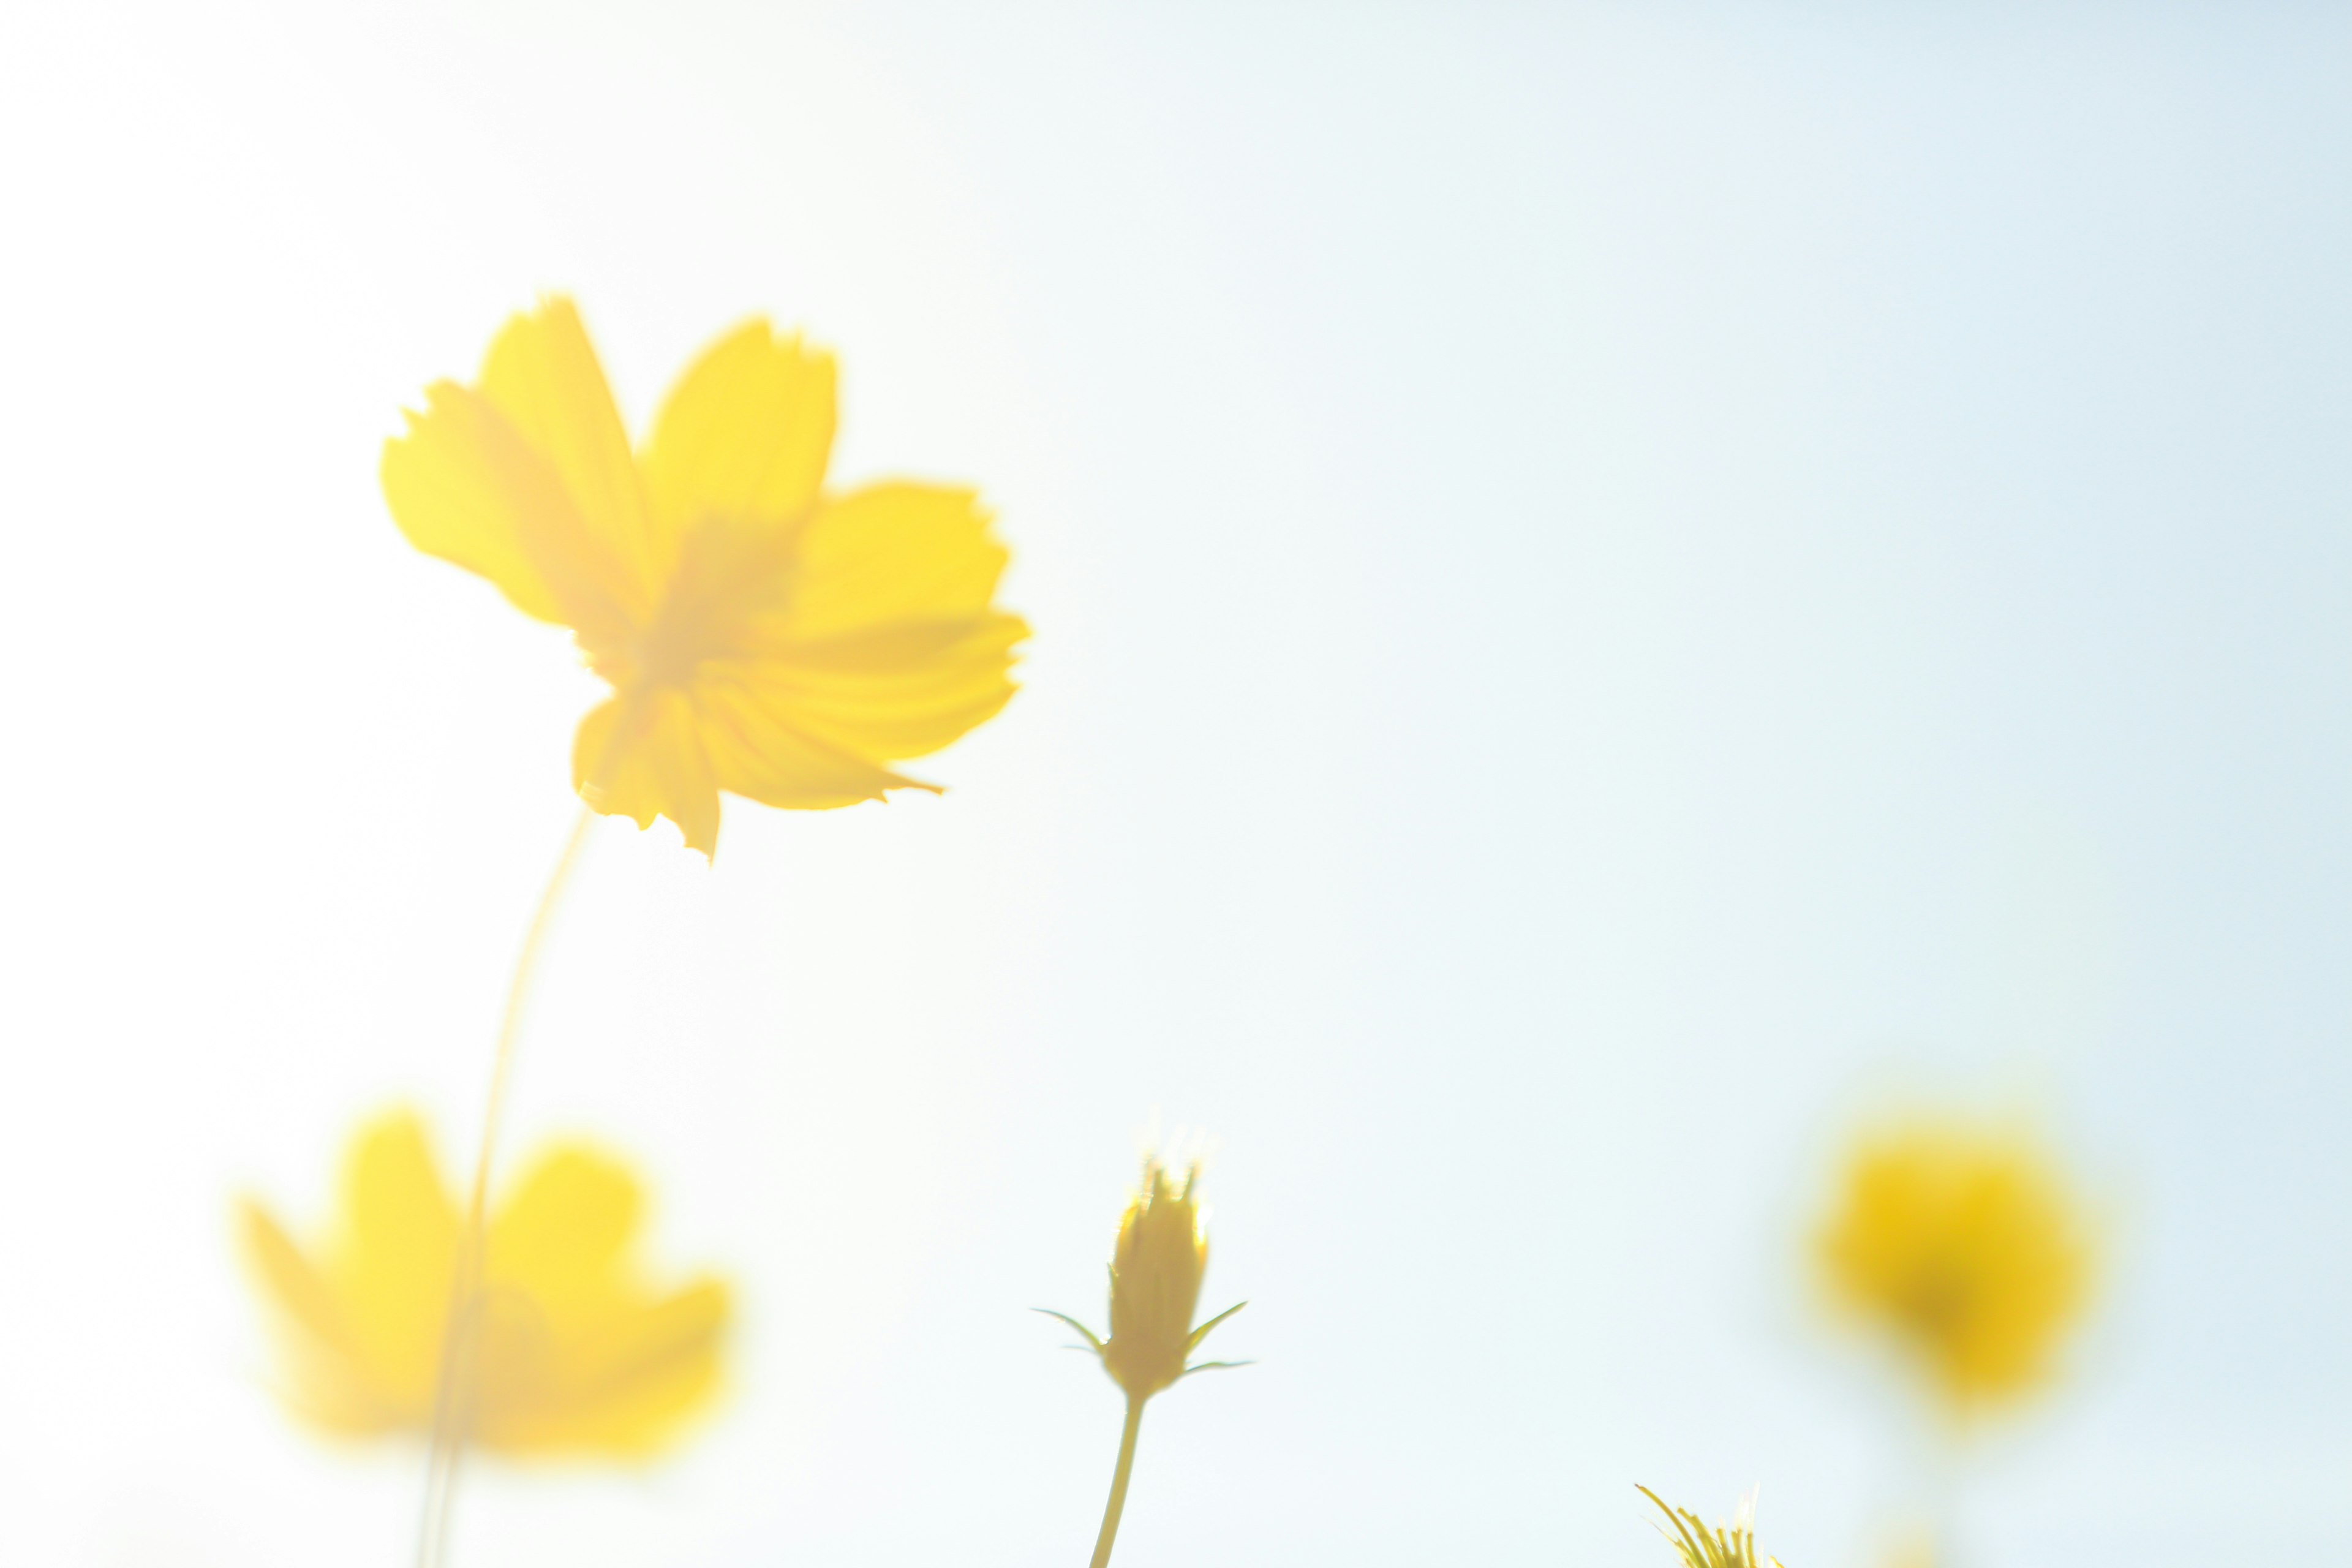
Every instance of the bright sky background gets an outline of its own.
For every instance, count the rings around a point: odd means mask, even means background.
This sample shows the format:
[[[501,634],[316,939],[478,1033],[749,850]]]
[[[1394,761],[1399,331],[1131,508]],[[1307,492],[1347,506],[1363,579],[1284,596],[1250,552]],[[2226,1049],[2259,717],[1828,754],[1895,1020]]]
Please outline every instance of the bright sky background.
[[[2318,7],[1846,7],[1842,6],[538,6],[13,8],[0,26],[0,474],[5,474],[7,725],[0,1470],[10,1560],[105,1568],[397,1568],[410,1549],[416,1458],[324,1452],[284,1421],[227,1222],[242,1190],[315,1224],[352,1124],[398,1097],[469,1137],[505,972],[568,823],[567,738],[594,689],[562,637],[401,542],[374,488],[377,447],[431,378],[469,374],[502,318],[546,288],[577,295],[633,419],[719,329],[763,310],[844,356],[843,477],[912,472],[983,484],[1017,555],[1006,595],[1038,628],[1020,699],[926,772],[950,795],[819,816],[730,805],[715,869],[656,831],[604,825],[554,938],[509,1149],[581,1131],[630,1152],[658,1186],[657,1256],[740,1280],[745,1316],[733,1398],[697,1443],[649,1475],[470,1472],[459,1561],[591,1568],[1074,1563],[1093,1538],[1118,1399],[1032,1305],[1098,1318],[1110,1226],[1149,1129],[1213,1134],[1212,1308],[1250,1298],[1217,1348],[1260,1363],[1153,1405],[1120,1563],[1662,1563],[1636,1479],[1716,1513],[1760,1483],[1765,1545],[1796,1568],[1853,1568],[1907,1477],[1906,1405],[1811,1313],[1798,1253],[1843,1130],[1906,1096],[2033,1114],[2101,1205],[2112,1272],[2065,1391],[1978,1454],[1962,1490],[1971,1564],[2309,1561],[2338,1552],[2352,1457],[2352,24]]]

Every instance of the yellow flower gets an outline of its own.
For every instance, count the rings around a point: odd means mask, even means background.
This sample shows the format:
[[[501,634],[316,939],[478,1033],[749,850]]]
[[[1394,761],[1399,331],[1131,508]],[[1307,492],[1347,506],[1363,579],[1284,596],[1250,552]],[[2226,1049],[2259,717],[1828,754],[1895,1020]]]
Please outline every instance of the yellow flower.
[[[726,1287],[708,1279],[667,1293],[647,1289],[633,1255],[643,1196],[630,1171],[611,1157],[582,1146],[551,1151],[524,1177],[488,1223],[478,1340],[459,1400],[470,1413],[469,1440],[509,1456],[642,1458],[659,1452],[716,1393],[730,1304]],[[307,1253],[255,1202],[242,1205],[243,1240],[258,1280],[279,1316],[290,1406],[321,1431],[351,1437],[430,1433],[461,1234],[461,1213],[439,1177],[419,1118],[396,1110],[362,1128],[347,1156],[339,1230]]]
[[[2086,1303],[2092,1279],[2092,1247],[2085,1226],[2054,1163],[2028,1136],[2011,1129],[1916,1121],[1875,1131],[1857,1142],[1847,1162],[1839,1205],[1817,1238],[1817,1260],[1830,1297],[1850,1314],[1890,1331],[1927,1369],[1952,1410],[1962,1415],[2030,1392],[2051,1376],[2057,1343]]]
[[[719,339],[673,388],[641,449],[633,449],[575,309],[559,297],[511,320],[495,339],[474,386],[439,381],[383,454],[382,486],[396,522],[415,547],[485,576],[527,614],[567,627],[614,695],[583,720],[573,749],[573,782],[594,808],[647,825],[666,816],[707,856],[716,847],[721,790],[779,807],[818,809],[845,805],[919,784],[888,765],[940,750],[1002,709],[1013,689],[1008,672],[1026,624],[992,604],[1006,555],[971,489],[898,480],[841,493],[824,487],[835,420],[834,361],[755,320]]]
[[[1675,1532],[1670,1538],[1685,1568],[1759,1568],[1753,1533],[1748,1523],[1746,1508],[1734,1526],[1708,1528],[1696,1513],[1673,1507],[1645,1487],[1636,1488],[1665,1514]],[[1775,1568],[1780,1568],[1777,1559],[1765,1559]]]
[[[1194,1165],[1181,1189],[1171,1186],[1167,1171],[1154,1159],[1146,1162],[1143,1182],[1122,1216],[1110,1268],[1110,1333],[1107,1342],[1065,1313],[1049,1313],[1082,1333],[1113,1380],[1138,1404],[1191,1373],[1230,1366],[1229,1363],[1187,1364],[1190,1354],[1213,1328],[1247,1304],[1239,1303],[1196,1328],[1192,1325],[1209,1254],[1202,1216],[1192,1193],[1200,1173]]]

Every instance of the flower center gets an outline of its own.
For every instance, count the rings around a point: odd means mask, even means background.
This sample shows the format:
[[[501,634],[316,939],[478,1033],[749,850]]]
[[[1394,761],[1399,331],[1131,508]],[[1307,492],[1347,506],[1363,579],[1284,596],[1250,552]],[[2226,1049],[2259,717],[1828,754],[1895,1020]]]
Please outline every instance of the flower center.
[[[635,640],[635,665],[638,681],[652,686],[677,687],[687,685],[703,661],[727,651],[718,612],[721,608],[709,595],[680,591],[680,584],[674,584],[657,606],[652,621]]]
[[[706,662],[755,652],[763,629],[777,626],[788,608],[797,574],[797,538],[793,530],[712,517],[694,526],[683,538],[675,566],[650,616],[624,648],[591,657],[593,667],[616,687],[688,687]]]

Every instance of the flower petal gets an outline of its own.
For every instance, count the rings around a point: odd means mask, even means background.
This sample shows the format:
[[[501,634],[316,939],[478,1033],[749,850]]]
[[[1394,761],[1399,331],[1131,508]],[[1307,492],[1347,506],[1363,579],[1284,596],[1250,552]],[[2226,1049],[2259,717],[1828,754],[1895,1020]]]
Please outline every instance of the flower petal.
[[[681,1423],[706,1406],[719,1384],[721,1352],[732,1309],[728,1289],[717,1281],[703,1281],[662,1300],[629,1297],[595,1314],[547,1315],[532,1387],[515,1387],[505,1398],[486,1398],[481,1438],[486,1446],[517,1456],[594,1455],[619,1458],[647,1457],[659,1450]]]
[[[625,626],[625,607],[636,596],[634,585],[585,526],[558,475],[493,405],[468,390],[445,381],[427,389],[425,413],[408,412],[406,435],[386,441],[380,467],[381,486],[397,524],[415,548],[485,576],[528,615],[591,633],[614,633]]]
[[[910,624],[970,627],[986,616],[1009,552],[990,534],[990,517],[971,489],[895,482],[873,486],[827,501],[814,514],[802,537],[801,561],[786,636],[796,645],[818,644]]]
[[[411,1258],[446,1250],[454,1258],[459,1220],[454,1204],[443,1184],[420,1116],[404,1109],[383,1116],[368,1127],[355,1144],[345,1168],[343,1195],[345,1214],[354,1250]]]
[[[568,1146],[550,1152],[531,1167],[489,1224],[488,1265],[495,1280],[515,1282],[555,1312],[563,1301],[608,1291],[639,1222],[643,1195],[627,1168],[590,1150]]]
[[[344,1336],[332,1294],[307,1258],[267,1211],[249,1198],[239,1205],[239,1221],[244,1249],[261,1283],[286,1315],[322,1342],[337,1342]]]
[[[835,366],[831,355],[807,348],[797,335],[778,338],[765,321],[755,319],[719,340],[688,369],[670,394],[653,427],[642,467],[656,525],[672,548],[690,527],[711,517],[783,524],[798,519],[818,500],[835,427]]]
[[[730,792],[772,806],[789,809],[830,809],[883,798],[890,788],[916,788],[939,793],[939,787],[904,777],[801,727],[757,677],[762,668],[730,663],[707,666],[695,681],[695,702],[703,722],[704,741],[719,784]]]
[[[420,1118],[404,1110],[383,1118],[363,1132],[346,1168],[343,1198],[346,1233],[331,1273],[362,1368],[383,1404],[420,1419],[430,1410],[455,1270],[460,1219],[454,1203],[441,1182]]]
[[[683,692],[658,689],[633,697],[615,696],[585,716],[574,739],[573,770],[575,787],[596,811],[632,817],[642,829],[664,816],[679,826],[688,847],[713,855],[719,821],[719,784],[691,704]]]
[[[477,388],[553,468],[587,527],[649,596],[655,581],[655,552],[640,475],[625,431],[593,346],[571,301],[557,296],[511,319],[492,342]]]
[[[890,761],[923,756],[943,748],[1002,710],[1016,689],[1010,677],[1014,647],[1030,635],[1028,626],[1018,616],[998,613],[967,627],[951,623],[905,626],[795,649],[791,658],[763,662],[756,668],[763,700],[809,736],[858,755]]]
[[[247,1200],[238,1205],[243,1250],[258,1281],[282,1315],[284,1362],[289,1384],[282,1393],[296,1414],[323,1430],[347,1436],[373,1435],[395,1428],[400,1413],[388,1407],[372,1386],[362,1353],[352,1334],[340,1298],[328,1280],[260,1205]]]

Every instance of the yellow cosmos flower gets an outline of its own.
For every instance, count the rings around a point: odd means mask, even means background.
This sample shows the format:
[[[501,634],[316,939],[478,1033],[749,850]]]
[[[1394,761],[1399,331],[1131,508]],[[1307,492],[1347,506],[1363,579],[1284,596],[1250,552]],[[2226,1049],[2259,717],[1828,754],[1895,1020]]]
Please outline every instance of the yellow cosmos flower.
[[[641,448],[633,449],[588,337],[570,302],[552,298],[499,331],[473,386],[437,382],[383,454],[381,481],[395,521],[416,548],[483,575],[527,614],[567,627],[614,695],[583,721],[573,749],[573,782],[595,808],[647,825],[665,816],[706,856],[716,847],[721,790],[782,808],[828,809],[922,785],[890,766],[940,750],[1002,709],[1013,689],[1008,672],[1026,624],[992,605],[1006,555],[971,489],[898,481],[838,493],[824,486],[836,416],[834,360],[756,320],[726,335],[692,364],[668,396]]]
[[[527,1173],[488,1224],[483,1294],[472,1365],[460,1369],[459,1407],[469,1415],[467,1439],[510,1457],[646,1458],[662,1450],[716,1393],[730,1310],[727,1288],[708,1279],[668,1292],[648,1289],[633,1253],[644,1199],[630,1171],[610,1156],[579,1146],[553,1150]],[[431,1434],[460,1240],[461,1213],[441,1180],[418,1117],[397,1110],[363,1128],[351,1149],[343,1176],[340,1227],[313,1250],[298,1247],[268,1212],[249,1200],[241,1206],[245,1249],[279,1319],[289,1406],[320,1431],[349,1437]]]
[[[1753,1534],[1743,1508],[1740,1518],[1732,1527],[1709,1527],[1694,1512],[1671,1506],[1646,1487],[1636,1488],[1664,1512],[1675,1533],[1669,1537],[1684,1568],[1759,1568]],[[1765,1559],[1774,1568],[1780,1568],[1777,1559]]]
[[[1891,1332],[1925,1367],[1954,1413],[1964,1414],[2029,1393],[2052,1376],[2057,1344],[2088,1301],[2094,1254],[2086,1226],[2055,1164],[2030,1138],[2012,1129],[1916,1121],[1874,1131],[1860,1140],[1848,1158],[1839,1205],[1817,1238],[1817,1259],[1829,1295],[1851,1315]]]

